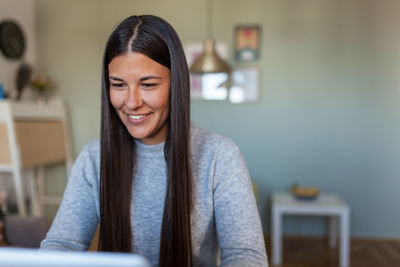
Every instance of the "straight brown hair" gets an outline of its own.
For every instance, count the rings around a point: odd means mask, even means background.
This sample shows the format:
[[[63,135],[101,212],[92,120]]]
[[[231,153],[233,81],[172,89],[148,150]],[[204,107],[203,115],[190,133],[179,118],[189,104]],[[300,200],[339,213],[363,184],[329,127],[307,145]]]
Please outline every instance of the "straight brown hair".
[[[192,180],[190,157],[190,103],[189,72],[181,43],[177,34],[170,24],[159,17],[148,15],[143,16],[131,16],[120,23],[110,36],[107,42],[103,58],[102,82],[101,119],[101,134],[100,201],[100,221],[99,250],[104,251],[132,252],[133,235],[131,230],[130,209],[132,196],[133,170],[136,159],[134,138],[128,132],[111,104],[109,94],[108,65],[114,57],[130,52],[142,53],[147,56],[170,69],[170,112],[168,120],[168,129],[164,147],[164,152],[167,168],[167,185],[161,232],[159,263],[159,267],[186,266],[193,266],[191,236]]]

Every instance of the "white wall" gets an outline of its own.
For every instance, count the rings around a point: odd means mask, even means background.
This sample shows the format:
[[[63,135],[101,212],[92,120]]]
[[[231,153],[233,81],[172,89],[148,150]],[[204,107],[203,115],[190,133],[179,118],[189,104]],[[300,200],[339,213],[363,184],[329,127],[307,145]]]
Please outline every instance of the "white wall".
[[[36,61],[36,49],[35,26],[35,0],[0,0],[0,21],[11,19],[17,22],[21,26],[25,36],[26,51],[24,52],[23,59],[13,60],[9,60],[0,52],[0,82],[8,93],[15,88],[15,76],[17,68],[22,61],[35,65]]]

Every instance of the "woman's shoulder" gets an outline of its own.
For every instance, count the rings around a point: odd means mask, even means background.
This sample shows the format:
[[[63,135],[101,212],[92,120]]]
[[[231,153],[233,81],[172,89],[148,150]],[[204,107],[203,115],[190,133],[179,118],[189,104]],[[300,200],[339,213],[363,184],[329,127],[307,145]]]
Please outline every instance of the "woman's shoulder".
[[[89,166],[87,165],[90,165],[96,168],[100,165],[100,141],[98,138],[87,143],[84,147],[79,154],[78,158],[76,159],[75,164],[78,167],[88,168]]]
[[[193,152],[197,152],[206,150],[210,152],[223,151],[227,151],[238,150],[237,145],[229,138],[202,128],[192,122],[191,125],[191,145]]]
[[[98,138],[87,143],[83,148],[80,153],[78,157],[78,159],[89,159],[94,160],[100,157],[100,139]]]
[[[95,154],[99,154],[100,152],[100,139],[98,138],[87,143],[82,150],[82,152],[84,152],[90,154],[90,155]]]

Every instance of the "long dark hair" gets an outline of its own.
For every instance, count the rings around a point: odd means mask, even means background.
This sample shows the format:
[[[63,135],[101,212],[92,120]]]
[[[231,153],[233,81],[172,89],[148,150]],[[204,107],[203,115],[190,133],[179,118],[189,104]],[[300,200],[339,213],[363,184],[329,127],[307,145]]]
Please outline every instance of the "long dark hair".
[[[106,251],[131,252],[133,236],[131,230],[130,212],[131,196],[133,180],[133,168],[135,164],[135,142],[119,118],[110,101],[109,92],[108,67],[111,60],[115,57],[132,51],[142,53],[147,56],[170,69],[170,113],[168,119],[168,129],[164,149],[164,154],[167,165],[167,186],[161,233],[159,260],[159,266],[193,266],[190,222],[192,205],[192,176],[190,160],[190,105],[189,72],[181,43],[177,34],[170,24],[161,18],[154,16],[132,16],[121,22],[108,39],[105,50],[103,60],[102,81],[101,126],[100,215],[100,227],[99,250]]]

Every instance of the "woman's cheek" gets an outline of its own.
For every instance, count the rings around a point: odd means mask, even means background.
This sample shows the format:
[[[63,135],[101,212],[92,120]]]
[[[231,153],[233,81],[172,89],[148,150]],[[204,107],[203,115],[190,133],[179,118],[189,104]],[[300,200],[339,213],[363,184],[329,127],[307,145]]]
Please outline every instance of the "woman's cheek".
[[[124,102],[124,93],[122,91],[110,90],[110,100],[112,105],[117,109],[122,107]]]

